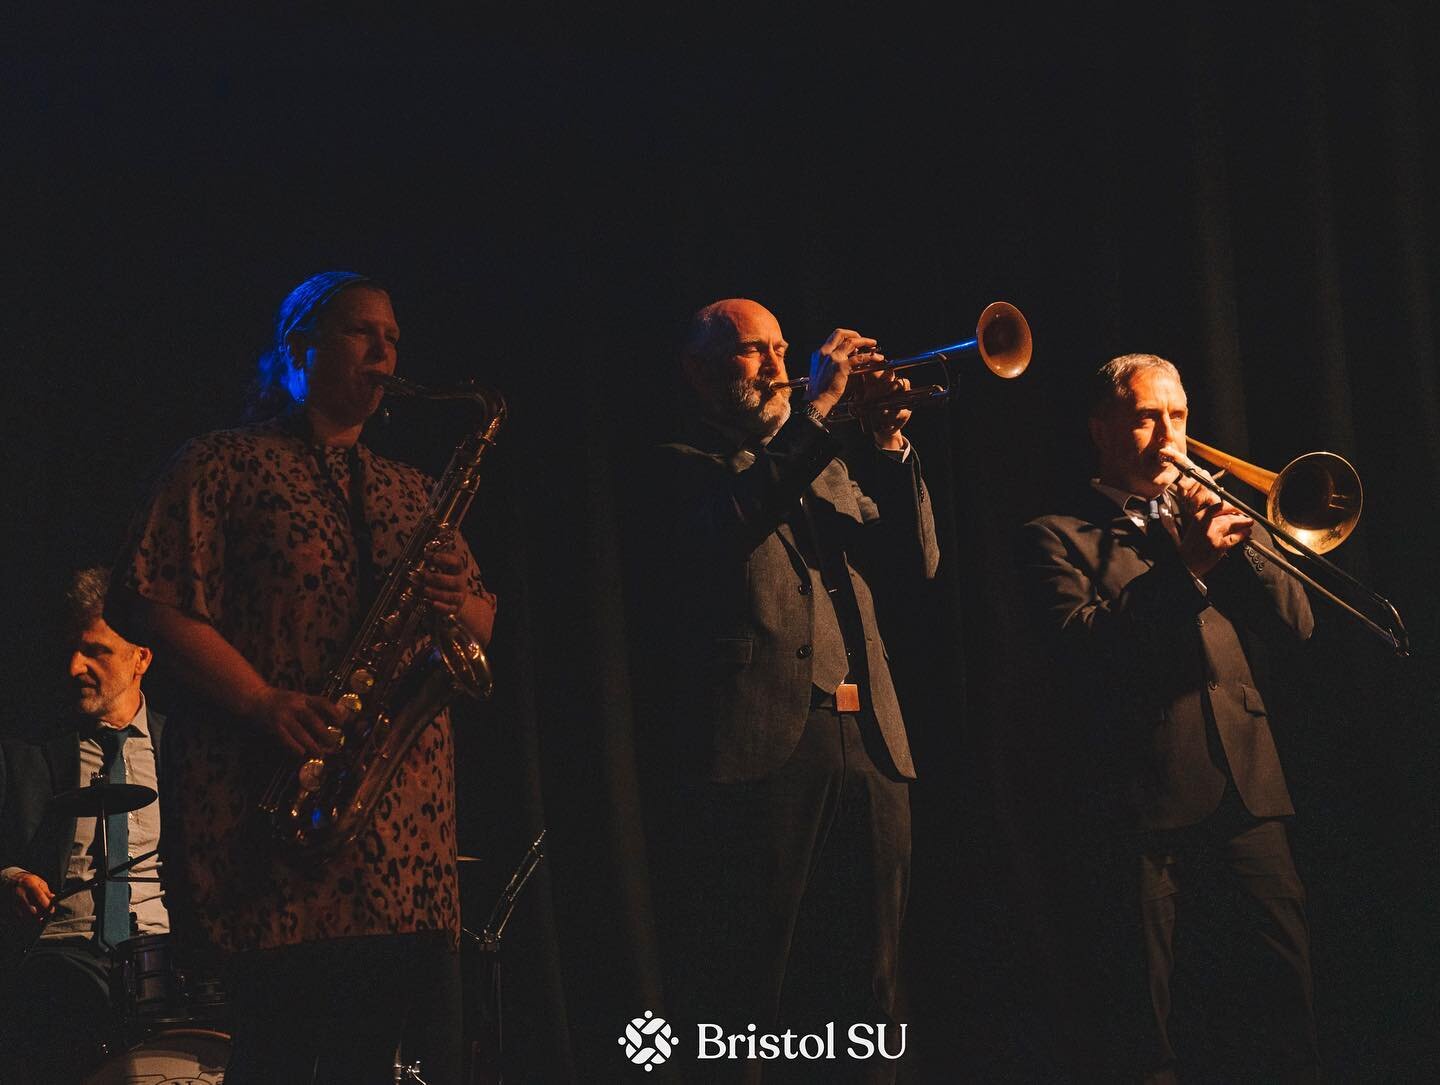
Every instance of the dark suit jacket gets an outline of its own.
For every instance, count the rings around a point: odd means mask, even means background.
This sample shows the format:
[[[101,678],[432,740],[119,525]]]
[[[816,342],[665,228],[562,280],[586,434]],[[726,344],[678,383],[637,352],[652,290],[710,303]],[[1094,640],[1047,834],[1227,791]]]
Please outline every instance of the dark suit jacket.
[[[655,498],[650,570],[662,612],[659,628],[684,729],[689,765],[704,778],[720,783],[760,778],[780,766],[796,748],[809,712],[812,688],[812,657],[818,599],[789,518],[804,494],[828,551],[839,550],[853,589],[864,637],[867,669],[862,678],[895,770],[906,779],[916,774],[876,618],[870,586],[878,580],[919,581],[933,577],[939,561],[933,519],[915,453],[903,465],[871,448],[857,464],[866,488],[857,483],[837,455],[840,445],[823,429],[797,413],[751,461],[713,427],[697,425],[686,441],[660,447],[651,494]]]
[[[1032,608],[1070,690],[1077,717],[1096,729],[1119,781],[1127,787],[1141,828],[1175,828],[1197,823],[1216,808],[1224,792],[1227,764],[1244,805],[1257,817],[1284,816],[1294,812],[1260,692],[1242,639],[1253,633],[1309,637],[1314,627],[1308,601],[1299,582],[1250,549],[1230,553],[1205,579],[1208,594],[1199,590],[1168,538],[1150,539],[1107,497],[1087,485],[1065,514],[1045,516],[1025,525],[1022,538],[1022,569]],[[1273,547],[1270,537],[1257,523],[1253,538]]]
[[[43,878],[53,891],[59,891],[66,877],[70,852],[76,834],[76,817],[57,817],[47,808],[53,795],[77,787],[79,772],[79,738],[76,730],[63,728],[43,737],[7,739],[0,743],[0,869],[17,865]],[[158,776],[160,772],[164,717],[151,709],[147,715]],[[0,914],[0,927],[10,927],[8,908]]]

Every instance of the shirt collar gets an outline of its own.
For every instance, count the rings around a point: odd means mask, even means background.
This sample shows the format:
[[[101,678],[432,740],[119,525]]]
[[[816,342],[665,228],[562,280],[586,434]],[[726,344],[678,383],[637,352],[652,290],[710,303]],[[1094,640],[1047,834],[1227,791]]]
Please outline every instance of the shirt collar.
[[[1104,483],[1097,478],[1092,478],[1090,482],[1093,488],[1116,504],[1120,510],[1128,516],[1145,518],[1151,500]],[[1165,491],[1158,500],[1163,514],[1176,515],[1178,511],[1174,497],[1169,491]]]
[[[150,731],[147,705],[142,692],[140,707],[135,714],[127,724],[119,728],[111,727],[94,719],[86,719],[79,730],[82,736],[93,738],[103,729],[114,730],[130,735],[150,738]]]
[[[1128,506],[1131,499],[1143,500],[1139,496],[1113,486],[1104,483],[1097,477],[1090,480],[1092,486],[1100,493],[1112,501],[1120,510],[1128,513],[1130,510]]]

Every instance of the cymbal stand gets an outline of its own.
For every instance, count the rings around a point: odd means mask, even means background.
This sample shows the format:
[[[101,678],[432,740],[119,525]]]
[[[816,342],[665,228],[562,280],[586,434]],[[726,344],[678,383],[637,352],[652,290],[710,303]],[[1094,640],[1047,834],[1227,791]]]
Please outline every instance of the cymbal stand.
[[[35,948],[48,924],[55,915],[58,904],[72,896],[91,890],[102,882],[157,883],[162,880],[157,876],[136,876],[125,873],[158,854],[158,849],[153,849],[112,868],[108,867],[109,850],[108,845],[107,820],[111,813],[106,810],[104,791],[99,793],[99,810],[97,815],[95,867],[99,872],[60,893],[54,894],[46,909],[40,916],[35,930],[21,954],[22,959]],[[92,786],[105,784],[104,774],[97,772],[90,777]]]
[[[481,999],[477,1026],[469,1044],[470,1068],[468,1085],[502,1085],[501,1053],[502,1049],[501,977],[499,950],[500,940],[514,910],[519,894],[543,858],[543,844],[547,830],[543,830],[531,845],[497,900],[480,934],[462,928],[462,936],[480,955],[477,987]],[[467,1024],[471,1014],[466,1012]]]

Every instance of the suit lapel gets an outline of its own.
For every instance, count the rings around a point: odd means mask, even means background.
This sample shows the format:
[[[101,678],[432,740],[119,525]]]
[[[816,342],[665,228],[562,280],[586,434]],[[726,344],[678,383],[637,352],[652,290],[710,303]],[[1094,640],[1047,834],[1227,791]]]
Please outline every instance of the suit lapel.
[[[59,880],[52,883],[57,886],[63,882],[68,863],[70,848],[75,838],[76,822],[75,817],[57,818],[47,813],[42,818],[35,842],[47,864],[43,875],[49,880],[58,874]],[[68,730],[54,736],[45,743],[44,752],[51,776],[51,795],[75,788],[79,783],[79,735],[73,730]]]
[[[852,488],[849,482],[848,472],[839,460],[832,459],[812,483],[809,491],[838,514],[858,523],[862,522],[862,516]]]
[[[69,730],[53,736],[45,744],[45,758],[51,774],[52,790],[57,792],[72,789],[79,784],[79,737],[75,731]]]
[[[1077,518],[1083,523],[1091,525],[1095,535],[1091,542],[1094,580],[1107,598],[1113,598],[1136,576],[1154,566],[1156,560],[1155,543],[1109,498],[1087,484],[1080,493],[1076,502]]]
[[[149,710],[147,704],[147,717],[156,769],[157,782],[161,776],[164,770],[162,755],[163,744],[162,735],[165,720],[164,716]]]

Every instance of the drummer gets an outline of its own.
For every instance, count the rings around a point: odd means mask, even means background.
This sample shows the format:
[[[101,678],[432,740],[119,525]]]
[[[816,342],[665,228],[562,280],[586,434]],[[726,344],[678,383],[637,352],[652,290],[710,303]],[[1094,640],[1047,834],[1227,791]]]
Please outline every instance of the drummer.
[[[0,1082],[73,1082],[96,1056],[99,1042],[114,1041],[115,1022],[110,1013],[108,971],[115,949],[132,936],[165,933],[169,927],[154,860],[161,826],[157,790],[157,756],[163,719],[148,709],[140,684],[153,658],[149,649],[122,639],[102,618],[109,577],[105,568],[88,568],[75,573],[63,598],[63,625],[69,664],[64,710],[34,734],[0,741],[0,1022]],[[97,880],[96,873],[138,859],[128,873],[136,881]],[[105,832],[99,832],[103,797]]]

